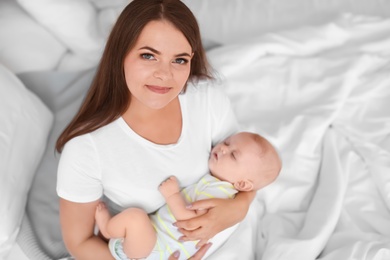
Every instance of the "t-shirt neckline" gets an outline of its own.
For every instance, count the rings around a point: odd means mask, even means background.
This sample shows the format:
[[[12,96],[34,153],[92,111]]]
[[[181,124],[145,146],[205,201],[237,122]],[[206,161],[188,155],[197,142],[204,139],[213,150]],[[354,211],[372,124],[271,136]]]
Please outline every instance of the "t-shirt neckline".
[[[121,115],[118,119],[117,122],[124,131],[127,134],[135,140],[144,144],[150,146],[160,149],[164,149],[171,148],[178,146],[182,141],[185,135],[187,126],[187,114],[186,95],[184,94],[179,94],[178,99],[179,97],[180,106],[182,117],[182,127],[179,139],[176,143],[168,144],[157,144],[151,141],[146,139],[135,132],[126,122]]]

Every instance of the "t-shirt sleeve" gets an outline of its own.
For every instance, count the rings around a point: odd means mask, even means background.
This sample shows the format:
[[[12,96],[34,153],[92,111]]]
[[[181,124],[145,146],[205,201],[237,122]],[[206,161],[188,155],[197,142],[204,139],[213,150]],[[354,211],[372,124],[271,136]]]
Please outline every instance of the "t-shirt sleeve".
[[[228,199],[233,199],[238,191],[234,189],[233,185],[228,182],[220,181],[209,175],[205,175],[205,176],[201,178],[194,188],[192,188],[193,192],[186,191],[188,196],[192,198],[190,202],[207,199],[217,198]]]
[[[101,197],[103,193],[103,189],[101,183],[101,173],[98,156],[92,140],[89,134],[78,136],[67,142],[62,152],[59,163],[57,175],[57,192],[58,196],[69,201],[82,203],[95,201]]]
[[[211,114],[211,126],[212,144],[213,146],[222,141],[229,136],[239,131],[239,125],[231,105],[231,103],[228,97],[219,86],[217,87],[211,87],[212,97],[210,100]]]

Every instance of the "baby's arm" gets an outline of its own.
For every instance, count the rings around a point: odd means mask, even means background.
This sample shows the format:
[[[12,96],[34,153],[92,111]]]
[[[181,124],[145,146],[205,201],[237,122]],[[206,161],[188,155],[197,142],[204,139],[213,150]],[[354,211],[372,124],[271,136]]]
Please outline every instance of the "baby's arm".
[[[159,190],[164,197],[172,213],[177,220],[184,220],[189,219],[203,214],[207,211],[200,210],[196,211],[187,209],[186,207],[186,203],[182,196],[180,192],[180,188],[177,181],[176,177],[172,176],[160,185]]]

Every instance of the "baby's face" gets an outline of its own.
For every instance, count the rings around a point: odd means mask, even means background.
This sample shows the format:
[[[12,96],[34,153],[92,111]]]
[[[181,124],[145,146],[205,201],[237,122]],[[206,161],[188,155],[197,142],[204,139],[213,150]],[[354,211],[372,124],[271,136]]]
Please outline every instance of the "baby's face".
[[[229,137],[222,142],[218,144],[212,149],[209,161],[209,168],[213,176],[217,177],[218,179],[234,183],[243,179],[248,179],[255,174],[248,174],[253,172],[255,168],[261,166],[261,160],[259,156],[260,152],[258,146],[250,135],[246,133],[239,133],[230,137]]]

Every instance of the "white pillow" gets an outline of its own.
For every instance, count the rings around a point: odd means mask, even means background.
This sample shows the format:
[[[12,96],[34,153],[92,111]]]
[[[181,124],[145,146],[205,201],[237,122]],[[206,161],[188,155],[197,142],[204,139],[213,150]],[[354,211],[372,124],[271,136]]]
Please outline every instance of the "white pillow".
[[[47,139],[53,122],[53,116],[51,112],[33,93],[26,89],[20,80],[9,70],[0,64],[0,172],[1,176],[0,189],[0,259],[5,259],[7,254],[9,253],[16,239],[25,210],[27,196],[38,165],[46,148]]]
[[[50,70],[55,68],[64,53],[66,49],[58,40],[35,21],[13,0],[0,0],[0,63],[6,66],[15,73],[36,70]]]
[[[70,51],[91,61],[88,62],[94,65],[99,61],[106,39],[106,37],[100,31],[98,20],[98,11],[94,5],[89,1],[69,0],[17,0],[18,3],[33,17],[44,27],[64,43]]]
[[[276,30],[285,30],[295,28],[303,25],[316,24],[329,20],[341,13],[349,12],[372,15],[390,15],[390,9],[385,5],[384,1],[374,0],[359,0],[351,1],[347,0],[329,1],[297,0],[244,0],[181,0],[192,10],[198,21],[202,36],[206,39],[222,44],[224,44],[241,41],[266,32],[273,32]]]

